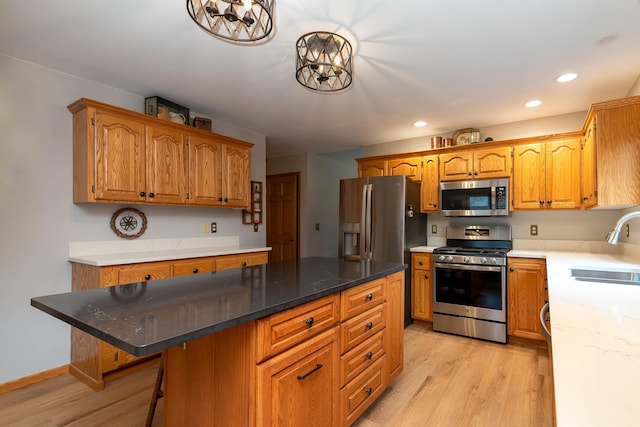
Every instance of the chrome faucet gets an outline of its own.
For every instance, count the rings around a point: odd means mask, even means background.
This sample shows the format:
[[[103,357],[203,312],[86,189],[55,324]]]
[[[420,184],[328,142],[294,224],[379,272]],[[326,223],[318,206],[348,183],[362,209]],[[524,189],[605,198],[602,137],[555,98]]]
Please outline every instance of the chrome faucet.
[[[607,234],[606,239],[607,243],[614,245],[617,245],[619,236],[621,230],[623,225],[631,219],[633,218],[640,217],[640,211],[635,211],[628,213],[619,218],[613,229]]]

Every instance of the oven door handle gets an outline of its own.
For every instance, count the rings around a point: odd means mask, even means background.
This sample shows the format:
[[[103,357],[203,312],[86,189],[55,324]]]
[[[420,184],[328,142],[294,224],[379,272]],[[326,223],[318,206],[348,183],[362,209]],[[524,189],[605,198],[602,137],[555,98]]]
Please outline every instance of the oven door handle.
[[[438,263],[434,263],[434,268],[443,268],[457,270],[479,271],[500,272],[502,271],[503,267],[499,266],[493,266],[475,265],[477,264],[471,265],[454,264]]]

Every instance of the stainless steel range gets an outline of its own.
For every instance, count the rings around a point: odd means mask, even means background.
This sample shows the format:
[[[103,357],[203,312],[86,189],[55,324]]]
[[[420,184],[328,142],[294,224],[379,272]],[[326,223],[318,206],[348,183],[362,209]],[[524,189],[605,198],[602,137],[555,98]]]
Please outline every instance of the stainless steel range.
[[[507,343],[506,310],[506,267],[507,253],[512,247],[511,230],[509,226],[468,226],[464,227],[446,227],[447,246],[435,249],[433,253],[434,288],[433,297],[433,330],[483,339],[503,343]]]

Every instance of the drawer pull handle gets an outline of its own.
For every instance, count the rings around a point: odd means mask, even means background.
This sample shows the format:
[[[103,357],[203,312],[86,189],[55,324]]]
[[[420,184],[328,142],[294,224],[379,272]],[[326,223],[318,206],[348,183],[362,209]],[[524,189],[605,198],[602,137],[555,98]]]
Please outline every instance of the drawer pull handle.
[[[372,301],[373,297],[373,294],[371,293],[369,293],[366,298],[367,298],[368,301]]]
[[[420,266],[424,265],[423,261],[419,261],[418,263]]]
[[[370,322],[366,324],[367,329],[371,330],[373,327],[373,322]]]
[[[149,280],[151,279],[151,275],[150,274],[146,274],[145,276],[145,280]]]
[[[372,387],[369,387],[365,389],[365,392],[369,395],[371,395],[373,391]]]
[[[366,358],[369,360],[371,360],[373,356],[373,354],[370,350],[367,354],[366,352]]]
[[[317,363],[315,368],[314,368],[310,371],[307,373],[303,375],[298,375],[297,378],[299,380],[303,380],[309,376],[310,375],[322,368],[324,366],[321,364]]]
[[[194,268],[193,271],[194,274],[197,274],[199,272],[198,268]]]
[[[308,326],[309,327],[313,326],[314,322],[314,318],[313,317],[311,317],[307,319],[306,320],[305,322]]]
[[[247,262],[245,260],[242,264],[242,267],[246,267],[247,266]]]

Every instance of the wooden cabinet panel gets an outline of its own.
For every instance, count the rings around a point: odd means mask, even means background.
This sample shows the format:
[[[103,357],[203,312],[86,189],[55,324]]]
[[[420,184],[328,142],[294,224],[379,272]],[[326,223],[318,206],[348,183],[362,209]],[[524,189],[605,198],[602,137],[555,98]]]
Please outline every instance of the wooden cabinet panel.
[[[376,360],[385,354],[385,342],[384,338],[385,334],[382,330],[367,340],[341,356],[340,361],[340,385],[343,386],[353,379]]]
[[[539,312],[545,302],[546,282],[546,263],[544,259],[508,258],[508,335],[539,340],[544,340],[539,320]]]
[[[385,303],[384,303],[366,312],[360,314],[352,318],[342,322],[340,328],[340,334],[341,354],[348,351],[385,328]]]
[[[114,114],[92,110],[95,126],[89,123],[89,128],[95,127],[95,177],[87,177],[94,188],[94,194],[95,200],[112,200],[137,202],[146,198],[139,193],[146,191],[145,174],[145,126],[135,120]],[[86,142],[74,139],[74,149],[80,145],[94,145]],[[87,178],[74,175],[74,179],[83,180]],[[89,158],[78,161],[92,162]]]
[[[597,205],[597,184],[596,179],[597,175],[595,153],[595,135],[596,119],[590,120],[586,129],[582,144],[582,156],[581,181],[582,185],[581,194],[582,208],[588,208],[593,207]]]
[[[188,151],[183,132],[170,127],[155,124],[151,126],[147,125],[146,132],[147,185],[147,202],[166,204],[186,204],[187,170]]]
[[[358,160],[358,177],[367,177],[384,176],[388,175],[387,172],[387,161],[383,159],[374,159],[372,160]]]
[[[124,266],[116,269],[117,270],[118,284],[125,284],[167,278],[171,277],[171,262],[160,262],[158,263],[146,263],[142,266],[136,265],[136,264]]]
[[[381,278],[347,290],[342,292],[340,306],[341,314],[340,319],[343,321],[355,315],[377,306],[386,300],[385,289],[386,278]]]
[[[421,166],[422,158],[418,156],[414,156],[412,157],[403,157],[391,159],[388,159],[387,164],[388,175],[394,176],[399,175],[407,175],[411,180],[421,182],[422,169]]]
[[[440,168],[439,173],[440,181],[467,180],[473,178],[473,154],[469,151],[465,151],[463,152],[458,152],[442,154],[439,157]]]
[[[424,156],[422,162],[421,198],[421,212],[436,212],[440,210],[439,203],[440,194],[439,163],[439,155],[431,155],[429,156]]]
[[[514,167],[512,191],[513,196],[512,201],[514,209],[543,209],[545,205],[545,153],[543,144],[529,144],[525,145],[519,145],[514,147]]]
[[[257,337],[256,360],[260,361],[286,350],[333,326],[339,321],[339,295],[331,295],[324,298],[306,304],[268,317],[257,321]]]
[[[220,270],[265,264],[268,262],[268,252],[256,252],[250,253],[218,256],[215,259],[216,270]]]
[[[172,277],[194,274],[205,273],[215,271],[215,262],[213,258],[198,258],[196,259],[189,259],[181,261],[176,261],[172,262]]]
[[[208,206],[219,206],[222,202],[222,144],[216,138],[207,138],[197,135],[191,135],[189,139],[189,203],[193,205]]]
[[[427,321],[432,321],[432,293],[431,268],[432,254],[414,253],[412,255],[412,318]]]
[[[337,399],[338,391],[337,376],[335,372],[338,365],[338,346],[336,340],[336,327],[295,347],[288,351],[257,366],[257,381],[256,404],[257,413],[256,426],[287,426],[296,427],[305,425],[324,426],[336,426],[338,422],[337,415],[338,403]]]
[[[222,153],[222,174],[223,204],[227,207],[237,207],[248,208],[250,203],[250,151],[248,147],[232,144],[225,144]]]
[[[347,426],[352,424],[382,392],[386,386],[384,366],[386,356],[382,356],[363,372],[340,391],[340,409],[341,419],[346,421]]]
[[[387,297],[385,323],[385,341],[386,367],[385,371],[387,377],[385,381],[387,383],[393,380],[403,371],[404,353],[404,304],[405,298],[404,294],[405,275],[404,271],[387,276]]]
[[[445,181],[478,179],[485,179],[511,177],[511,147],[506,147],[497,147],[450,153],[440,155],[440,180]]]

